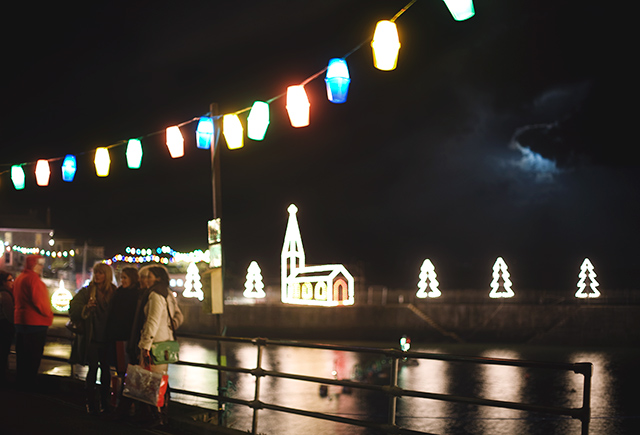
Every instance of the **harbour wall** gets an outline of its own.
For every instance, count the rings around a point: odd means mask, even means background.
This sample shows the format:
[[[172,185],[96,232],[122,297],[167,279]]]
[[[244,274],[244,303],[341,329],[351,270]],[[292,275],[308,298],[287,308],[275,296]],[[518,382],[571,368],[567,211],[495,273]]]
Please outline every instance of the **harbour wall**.
[[[214,315],[206,312],[205,305],[189,303],[182,305],[186,320],[180,331],[196,334],[216,334],[218,319],[226,329],[226,336],[261,337],[276,339],[348,340],[365,341],[377,340],[396,341],[404,334],[416,341],[482,343],[522,343],[550,345],[612,346],[637,346],[640,342],[640,304],[594,303],[592,299],[586,303],[549,304],[491,300],[486,303],[450,303],[419,300],[402,303],[332,307],[295,306],[278,303],[226,304],[222,315]]]

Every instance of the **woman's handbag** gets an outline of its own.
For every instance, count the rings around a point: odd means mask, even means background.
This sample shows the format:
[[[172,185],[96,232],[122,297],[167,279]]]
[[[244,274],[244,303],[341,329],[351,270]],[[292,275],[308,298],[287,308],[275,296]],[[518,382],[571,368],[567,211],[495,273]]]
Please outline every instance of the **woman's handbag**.
[[[123,389],[123,395],[130,398],[155,406],[162,407],[164,404],[166,391],[168,384],[168,375],[152,372],[140,366],[129,364],[126,371]]]
[[[176,336],[172,317],[169,308],[169,302],[167,299],[167,312],[174,339],[170,341],[158,342],[152,344],[150,349],[151,363],[155,365],[174,363],[179,360],[179,343],[175,338]]]
[[[179,343],[176,341],[166,341],[162,342],[153,343],[150,350],[151,360],[154,365],[173,363],[177,362],[179,359]]]
[[[71,332],[75,334],[81,335],[84,334],[85,330],[84,326],[84,321],[80,321],[76,322],[70,319],[65,325],[67,329]]]

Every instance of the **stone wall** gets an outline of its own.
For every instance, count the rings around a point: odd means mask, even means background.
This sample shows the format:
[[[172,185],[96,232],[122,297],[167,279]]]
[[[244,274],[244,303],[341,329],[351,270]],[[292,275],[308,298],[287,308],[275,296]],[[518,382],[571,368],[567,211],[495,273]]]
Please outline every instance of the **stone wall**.
[[[385,340],[397,340],[404,334],[415,340],[428,340],[434,342],[493,342],[516,343],[631,346],[640,344],[640,305],[598,305],[594,304],[540,305],[491,301],[491,303],[477,304],[417,303],[373,305],[328,308],[324,307],[293,306],[281,304],[225,305],[225,311],[220,317],[227,336],[262,337],[278,339]],[[202,305],[186,304],[183,308],[186,320],[180,331],[184,333],[215,335],[217,315],[204,313]]]

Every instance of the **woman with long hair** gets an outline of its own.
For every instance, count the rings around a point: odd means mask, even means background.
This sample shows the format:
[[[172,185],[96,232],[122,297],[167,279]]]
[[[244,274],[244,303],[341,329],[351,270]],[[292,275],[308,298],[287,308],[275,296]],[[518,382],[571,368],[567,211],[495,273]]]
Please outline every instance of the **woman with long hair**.
[[[4,271],[0,271],[0,389],[6,384],[6,375],[8,367],[8,358],[15,333],[14,322],[14,301],[13,292],[14,278],[11,273]]]
[[[93,268],[93,276],[89,285],[79,290],[70,303],[69,314],[70,319],[76,323],[84,322],[84,334],[76,334],[70,359],[71,363],[87,364],[89,367],[86,378],[86,404],[88,413],[95,414],[101,411],[109,412],[111,408],[110,395],[111,374],[110,369],[114,347],[114,341],[110,339],[108,332],[108,321],[111,302],[116,289],[113,283],[113,272],[110,266],[103,263],[96,263]],[[99,403],[96,397],[96,384],[98,367],[100,370],[100,376]]]
[[[149,270],[150,274],[148,281],[150,291],[147,302],[144,307],[145,321],[142,327],[141,336],[138,345],[140,349],[140,359],[143,367],[148,367],[152,372],[166,374],[168,370],[168,364],[153,365],[150,355],[150,350],[153,343],[176,340],[175,336],[173,331],[181,325],[184,319],[183,315],[169,286],[169,276],[166,269],[161,266],[152,266]],[[168,420],[169,387],[167,389],[163,408],[154,410],[154,419],[153,424],[166,424]]]

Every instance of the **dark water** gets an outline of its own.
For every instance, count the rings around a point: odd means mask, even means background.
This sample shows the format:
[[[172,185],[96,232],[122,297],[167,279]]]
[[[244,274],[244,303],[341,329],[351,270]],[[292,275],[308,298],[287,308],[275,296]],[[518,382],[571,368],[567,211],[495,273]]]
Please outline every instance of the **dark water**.
[[[607,435],[640,434],[640,350],[636,348],[583,348],[506,345],[430,345],[413,343],[412,351],[570,363],[590,361],[593,365],[590,434]],[[572,372],[447,362],[421,359],[417,365],[404,365],[400,368],[398,383],[400,387],[411,390],[527,403],[540,405],[579,408],[582,403],[583,376]],[[398,399],[397,424],[405,428],[437,434],[537,435],[560,434],[580,434],[581,422],[570,418],[474,405],[466,405],[420,398]],[[262,379],[260,400],[267,403],[352,418],[385,422],[387,418],[388,400],[383,394],[355,389],[346,395],[339,386],[329,386],[327,397],[320,397],[318,384],[267,377]],[[263,369],[327,378],[353,378],[357,368],[374,368],[381,358],[370,354],[271,346],[264,350]],[[373,430],[261,409],[258,414],[258,432],[262,434],[377,434]],[[215,394],[217,390],[217,373],[212,370],[170,365],[170,380],[172,387]],[[181,360],[216,364],[215,344],[204,340],[181,339]],[[228,366],[256,367],[256,348],[252,345],[224,344]],[[228,379],[229,396],[253,401],[255,389],[255,380],[251,375],[231,374]],[[246,431],[251,430],[252,410],[240,405],[229,405],[226,414],[227,426]],[[215,408],[213,401],[174,394],[173,399],[198,406]],[[45,351],[48,355],[68,356],[68,345],[64,343],[50,343]],[[46,369],[51,374],[64,375],[69,366],[56,364]],[[384,348],[396,347],[396,343],[348,343],[354,345]]]
[[[413,343],[412,351],[556,362],[591,362],[593,366],[590,434],[640,434],[640,412],[637,395],[640,390],[640,349],[575,349],[564,347],[483,345],[422,345]],[[578,408],[582,405],[583,376],[572,372],[422,360],[416,365],[403,365],[399,372],[398,385],[404,389],[552,406]],[[580,433],[581,421],[569,418],[511,410],[417,398],[407,398],[398,400],[397,424],[405,428],[439,434],[563,434]],[[260,400],[267,403],[360,419],[386,421],[388,400],[380,393],[355,390],[345,395],[340,387],[330,385],[327,397],[320,397],[318,385],[275,378],[263,378]],[[321,377],[352,378],[356,366],[369,367],[376,362],[376,356],[333,351],[270,346],[264,350],[263,365],[264,369]],[[270,434],[375,434],[372,430],[261,409],[258,420],[260,433]],[[193,375],[191,368],[172,366],[171,376],[178,388],[201,389],[216,385],[215,373]],[[256,349],[251,345],[225,345],[229,366],[256,367]],[[215,353],[205,341],[185,340],[180,357],[186,360],[215,362]],[[233,375],[229,377],[230,395],[252,401],[256,384],[250,375]],[[252,411],[240,405],[231,405],[228,414],[228,425],[241,430],[251,430]],[[377,343],[376,347],[389,348],[395,344]]]

